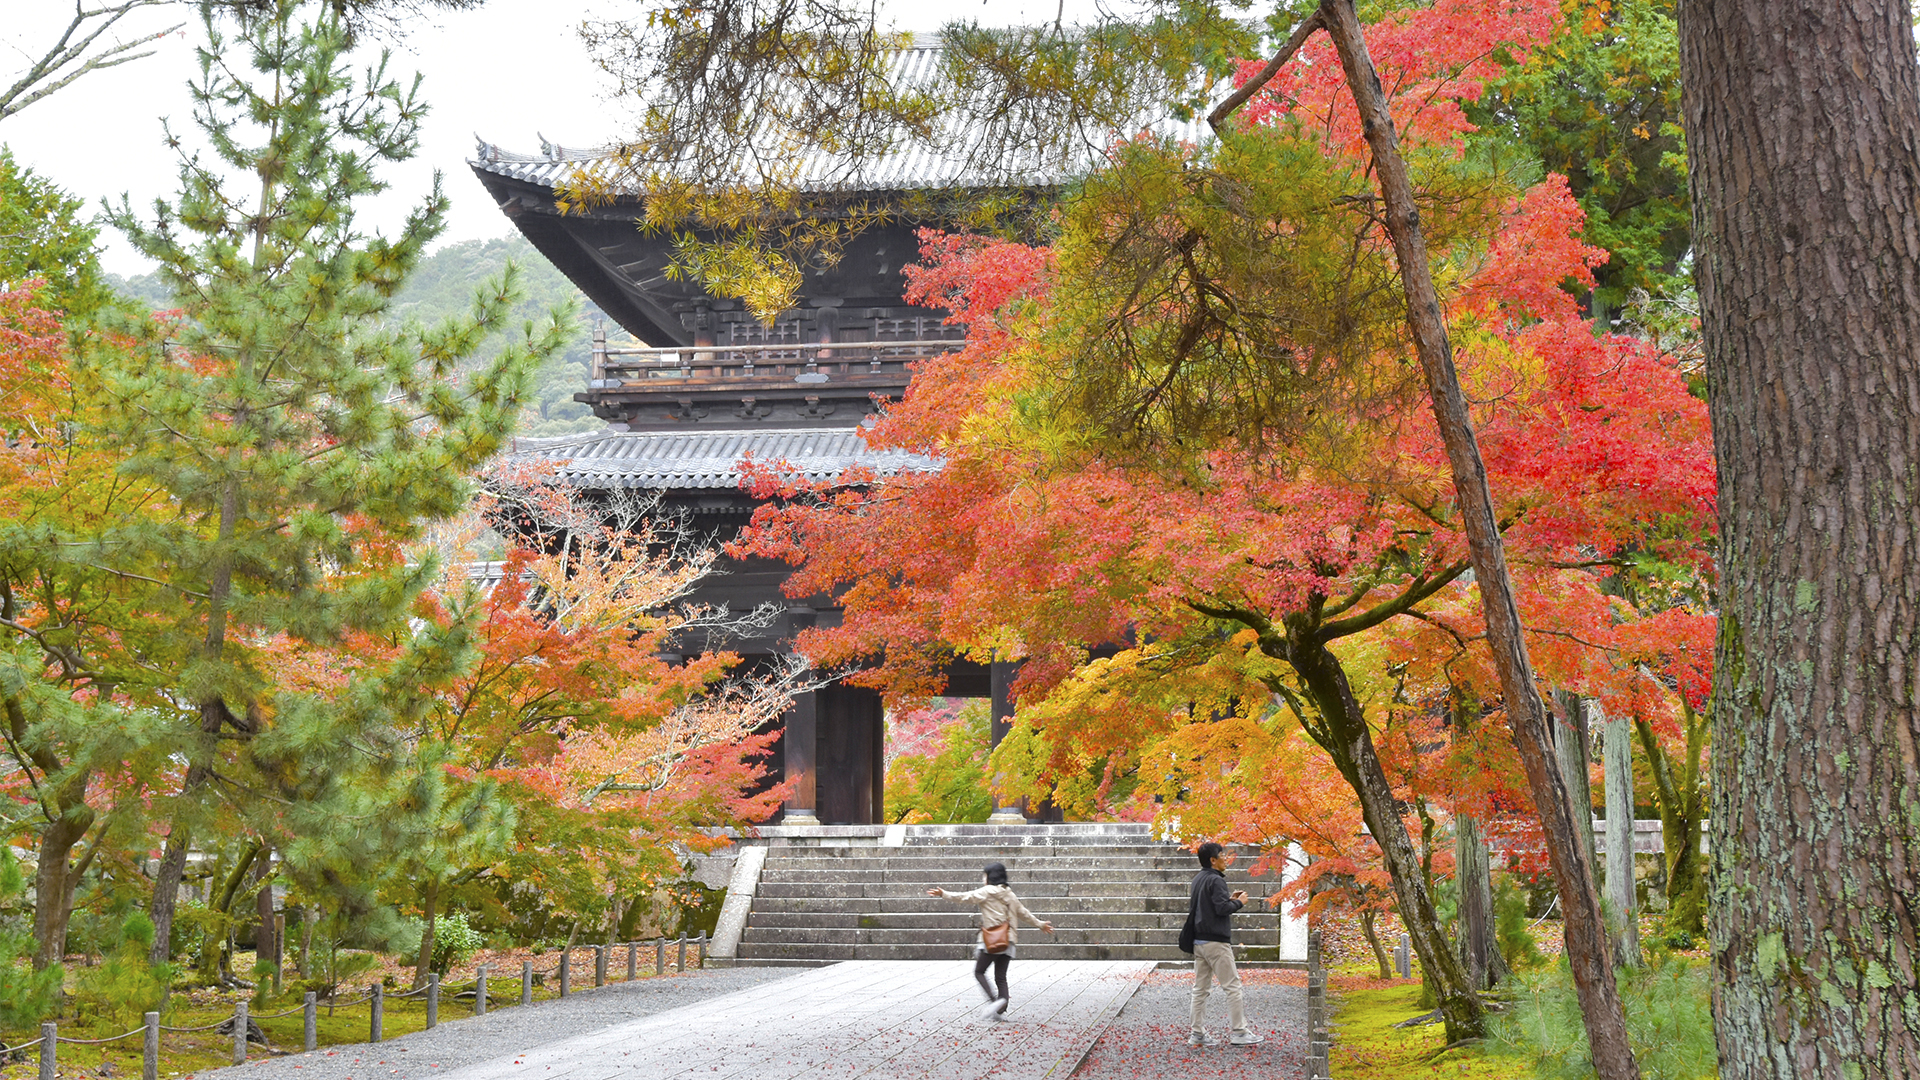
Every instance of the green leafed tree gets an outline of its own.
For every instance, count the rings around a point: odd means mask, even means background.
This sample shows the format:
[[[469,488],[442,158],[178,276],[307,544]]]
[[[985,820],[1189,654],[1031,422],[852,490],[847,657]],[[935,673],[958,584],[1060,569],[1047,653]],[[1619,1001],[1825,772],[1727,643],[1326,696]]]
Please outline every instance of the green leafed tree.
[[[446,199],[436,187],[393,237],[369,233],[355,215],[356,201],[385,189],[379,167],[413,155],[426,105],[379,61],[357,76],[346,61],[349,35],[337,12],[323,6],[305,23],[301,4],[277,0],[232,15],[232,35],[210,7],[202,11],[206,38],[192,90],[202,150],[169,132],[180,153],[180,192],[143,215],[124,201],[109,217],[138,251],[155,262],[183,317],[126,326],[132,348],[89,351],[84,368],[109,403],[105,423],[125,458],[120,473],[165,493],[168,512],[113,535],[105,551],[163,595],[164,633],[183,646],[166,671],[176,754],[187,766],[158,804],[171,823],[153,897],[156,960],[169,939],[175,897],[196,825],[255,836],[320,882],[355,894],[341,904],[369,904],[365,846],[376,841],[407,842],[409,817],[439,809],[403,778],[429,765],[402,736],[417,687],[452,675],[468,653],[467,627],[423,623],[400,650],[366,658],[348,648],[355,635],[405,630],[416,596],[438,573],[432,559],[410,560],[406,551],[425,525],[462,511],[471,493],[466,477],[499,449],[515,423],[535,369],[564,343],[564,312],[508,326],[518,290],[511,272],[478,291],[467,314],[428,326],[383,321],[396,294],[442,227]],[[511,344],[477,367],[465,361],[500,332]]]
[[[888,763],[886,790],[886,817],[889,822],[924,823],[984,822],[994,808],[988,781],[988,756],[991,749],[990,711],[984,699],[975,699],[960,707],[954,715],[945,719],[915,750],[894,756]]]
[[[0,146],[0,289],[14,287],[34,278],[46,283],[39,296],[41,306],[65,312],[89,312],[100,307],[109,295],[95,257],[97,229],[82,212],[82,201],[18,163],[8,149]]]
[[[1639,290],[1654,295],[1677,295],[1690,289],[1691,210],[1688,198],[1684,134],[1681,126],[1678,37],[1672,0],[1583,0],[1565,5],[1565,23],[1553,40],[1493,84],[1474,114],[1490,134],[1566,178],[1586,217],[1585,240],[1608,252],[1609,261],[1596,269],[1591,305],[1598,318],[1621,312]]]
[[[15,904],[21,901],[25,892],[25,879],[18,861],[7,846],[0,844],[0,971],[5,971],[8,977],[0,982],[0,1036],[27,1031],[52,1009],[60,988],[63,968],[56,966],[35,971],[22,970],[21,961],[32,952],[32,938],[13,929],[9,917]]]

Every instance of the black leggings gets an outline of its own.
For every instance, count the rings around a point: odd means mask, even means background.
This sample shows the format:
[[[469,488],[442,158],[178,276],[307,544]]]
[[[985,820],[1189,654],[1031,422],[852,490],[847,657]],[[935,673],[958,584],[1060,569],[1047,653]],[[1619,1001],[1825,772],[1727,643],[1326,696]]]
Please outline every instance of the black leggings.
[[[1005,953],[994,954],[983,951],[976,951],[975,977],[980,986],[990,1000],[997,999],[1007,999],[1009,995],[1007,977],[1010,956]],[[993,968],[997,994],[994,988],[989,986],[985,974],[990,964]]]

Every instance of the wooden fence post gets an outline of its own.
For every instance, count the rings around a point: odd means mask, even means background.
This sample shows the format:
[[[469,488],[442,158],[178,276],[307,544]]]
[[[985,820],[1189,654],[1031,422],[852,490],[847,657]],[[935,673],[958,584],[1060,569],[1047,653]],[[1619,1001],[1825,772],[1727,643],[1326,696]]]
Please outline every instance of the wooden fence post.
[[[558,993],[561,998],[567,997],[570,992],[570,947],[563,947],[558,967],[559,984]]]
[[[523,959],[521,983],[521,993],[520,1004],[524,1006],[532,1003],[532,961]]]
[[[474,1015],[485,1015],[488,1002],[487,977],[487,965],[478,965],[476,972],[476,990],[474,1006]]]
[[[234,1038],[232,1060],[235,1065],[245,1064],[247,1058],[249,1018],[247,1002],[243,1001],[236,1003],[234,1017]]]
[[[687,939],[683,933],[679,938],[677,944],[677,952],[676,973],[683,973],[686,969]]]
[[[631,982],[637,975],[637,942],[629,941],[627,945],[627,956],[626,979]]]
[[[370,1016],[369,1043],[378,1043],[382,1041],[384,995],[384,989],[382,984],[377,983],[370,986],[370,1003],[371,1007]]]
[[[704,969],[707,950],[707,933],[703,930],[699,935],[696,942],[696,968]]]
[[[56,1080],[57,1052],[57,1023],[47,1022],[41,1025],[41,1043],[39,1061],[39,1080]]]
[[[142,1067],[142,1080],[158,1080],[159,1041],[160,1031],[160,1014],[156,1012],[146,1012],[143,1017],[145,1030],[143,1040]]]
[[[315,992],[309,991],[303,995],[303,1047],[307,1052],[315,1049],[317,1042],[317,996]]]
[[[666,945],[664,937],[656,938],[656,957],[655,976],[664,975],[665,971]]]
[[[595,962],[595,988],[605,987],[607,973],[607,946],[603,944],[595,946],[596,953]]]
[[[430,972],[428,976],[426,1000],[427,1004],[426,1029],[430,1030],[437,1025],[438,1019],[440,988],[440,974]]]

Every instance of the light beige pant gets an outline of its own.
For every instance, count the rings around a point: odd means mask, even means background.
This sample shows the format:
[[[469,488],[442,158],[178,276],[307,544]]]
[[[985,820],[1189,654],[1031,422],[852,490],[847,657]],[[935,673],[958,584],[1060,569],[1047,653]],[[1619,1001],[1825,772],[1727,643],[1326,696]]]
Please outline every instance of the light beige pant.
[[[1204,1034],[1203,1019],[1211,984],[1217,982],[1227,999],[1233,1035],[1244,1035],[1247,1031],[1240,979],[1237,972],[1231,946],[1223,942],[1200,941],[1195,944],[1194,957],[1195,980],[1192,995],[1191,1017],[1193,1033]]]

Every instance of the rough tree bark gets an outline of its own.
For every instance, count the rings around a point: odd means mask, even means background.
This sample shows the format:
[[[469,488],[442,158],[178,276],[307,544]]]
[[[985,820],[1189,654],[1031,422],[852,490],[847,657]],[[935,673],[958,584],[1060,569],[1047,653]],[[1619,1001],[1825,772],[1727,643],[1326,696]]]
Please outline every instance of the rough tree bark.
[[[1567,787],[1570,815],[1579,828],[1579,839],[1590,866],[1599,867],[1591,828],[1593,809],[1589,747],[1590,731],[1586,702],[1578,694],[1562,690],[1553,694],[1558,710],[1550,725],[1554,740],[1554,755]]]
[[[1507,976],[1505,965],[1495,942],[1490,855],[1476,819],[1467,814],[1457,814],[1453,821],[1455,836],[1455,878],[1459,892],[1460,954],[1472,985],[1479,990],[1490,989]]]
[[[1604,740],[1603,754],[1607,841],[1605,888],[1615,927],[1616,964],[1638,967],[1641,961],[1634,870],[1634,795],[1631,755],[1632,738],[1631,721],[1626,717],[1605,717],[1596,702],[1590,706],[1594,719],[1603,720]]]
[[[1920,1077],[1920,735],[1920,343],[1920,82],[1908,3],[1872,0],[1837,5],[1796,0],[1689,0],[1679,8],[1682,77],[1702,319],[1718,474],[1720,620],[1713,713],[1711,901],[1716,1030],[1723,1077]]]
[[[422,905],[424,925],[414,975],[413,988],[417,989],[425,984],[430,971],[437,926],[437,903],[440,880],[435,876],[428,878],[424,885]]]
[[[1566,785],[1552,756],[1547,712],[1535,681],[1507,569],[1485,469],[1454,365],[1444,320],[1432,279],[1413,190],[1378,74],[1372,62],[1352,0],[1323,0],[1318,13],[1336,47],[1373,156],[1388,224],[1408,303],[1408,321],[1450,464],[1486,618],[1487,632],[1516,746],[1541,818],[1564,917],[1566,951],[1586,1026],[1595,1069],[1601,1080],[1629,1080],[1640,1075],[1627,1036],[1591,865],[1578,833],[1590,833],[1590,821],[1571,822]]]
[[[1683,698],[1681,704],[1686,725],[1685,757],[1675,762],[1661,747],[1650,725],[1641,719],[1634,722],[1642,751],[1648,760],[1653,789],[1662,824],[1668,906],[1665,927],[1668,935],[1684,933],[1697,939],[1704,934],[1705,879],[1700,841],[1704,802],[1700,779],[1705,743],[1705,724]]]
[[[256,965],[266,962],[277,963],[276,958],[280,953],[279,929],[276,925],[273,901],[272,872],[272,849],[264,848],[257,862],[256,875],[259,887],[255,895],[255,914],[256,924],[255,937]]]
[[[34,787],[46,825],[39,835],[34,878],[33,931],[35,946],[32,964],[37,971],[63,960],[75,889],[91,861],[98,845],[91,846],[77,865],[71,860],[73,849],[83,841],[97,816],[85,798],[91,770],[66,767],[50,749],[32,743],[24,711],[11,697],[4,704],[8,741],[16,754],[25,756],[21,766],[39,771],[45,782]]]
[[[1363,935],[1368,944],[1376,962],[1380,979],[1385,980],[1393,978],[1394,972],[1386,951],[1378,936],[1377,927],[1377,914],[1373,909],[1363,907],[1359,913]]]

